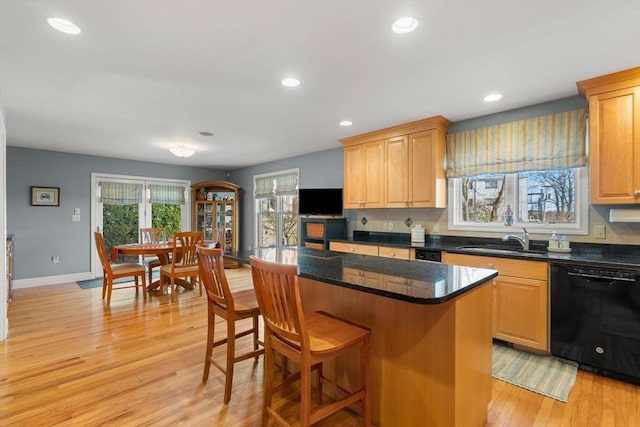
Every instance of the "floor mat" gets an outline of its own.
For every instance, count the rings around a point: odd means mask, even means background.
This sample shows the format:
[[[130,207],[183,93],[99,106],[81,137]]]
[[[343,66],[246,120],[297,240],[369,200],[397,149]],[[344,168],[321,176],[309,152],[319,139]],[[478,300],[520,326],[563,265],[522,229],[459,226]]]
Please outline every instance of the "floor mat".
[[[566,403],[570,392],[575,382],[578,367],[577,363],[552,356],[543,356],[517,350],[505,346],[493,344],[493,377],[526,389]]]

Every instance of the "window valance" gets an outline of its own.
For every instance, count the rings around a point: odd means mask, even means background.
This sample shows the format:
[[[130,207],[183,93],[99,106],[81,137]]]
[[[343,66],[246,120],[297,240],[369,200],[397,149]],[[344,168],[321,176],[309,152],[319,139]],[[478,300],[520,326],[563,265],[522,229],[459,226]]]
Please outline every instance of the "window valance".
[[[180,186],[149,184],[150,194],[150,202],[153,203],[181,205],[186,204],[184,187]]]
[[[447,137],[447,178],[470,176],[489,173],[512,173],[530,170],[545,170],[586,166],[586,145],[585,141],[586,121],[586,109],[578,109],[565,112],[548,115],[450,134]]]
[[[142,203],[142,184],[115,182],[103,181],[99,183],[100,193],[99,201],[105,204],[118,205],[129,205]]]
[[[298,175],[296,171],[291,173],[286,173],[275,175],[256,178],[255,183],[255,198],[267,198],[276,196],[293,195],[297,194],[298,188]]]

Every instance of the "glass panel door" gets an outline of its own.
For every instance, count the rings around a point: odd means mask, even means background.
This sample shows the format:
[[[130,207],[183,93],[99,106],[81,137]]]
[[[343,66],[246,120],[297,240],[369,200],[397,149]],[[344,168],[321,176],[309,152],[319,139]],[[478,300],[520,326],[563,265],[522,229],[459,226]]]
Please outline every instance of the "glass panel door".
[[[188,204],[156,203],[151,203],[149,196],[149,185],[158,183],[185,187],[185,194],[191,183],[185,181],[136,179],[136,177],[92,174],[92,186],[94,190],[91,240],[93,240],[93,231],[98,230],[103,233],[106,249],[109,254],[113,245],[140,242],[139,229],[146,227],[164,227],[167,238],[172,237],[178,231],[190,229],[190,218]],[[117,204],[101,203],[101,196],[100,182],[122,182],[142,185],[142,203],[126,204]],[[97,277],[101,275],[101,265],[96,253],[92,253],[93,276]],[[130,259],[122,259],[119,261],[132,262],[139,262],[138,256]]]

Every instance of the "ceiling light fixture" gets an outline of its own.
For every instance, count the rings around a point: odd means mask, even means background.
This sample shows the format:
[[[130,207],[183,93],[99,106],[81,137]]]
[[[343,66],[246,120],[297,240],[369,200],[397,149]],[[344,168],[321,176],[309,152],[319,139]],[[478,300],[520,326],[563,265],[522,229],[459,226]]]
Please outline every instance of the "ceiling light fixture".
[[[339,124],[341,126],[348,127],[346,126],[351,126],[352,124],[352,122],[348,120],[342,120],[344,121],[340,121]]]
[[[502,97],[502,95],[497,93],[494,93],[492,94],[487,95],[482,99],[486,102],[493,102],[501,99]]]
[[[418,20],[412,17],[404,17],[398,19],[393,23],[392,27],[392,31],[399,34],[403,34],[408,33],[416,29],[418,25]]]
[[[169,148],[169,151],[173,154],[178,157],[184,158],[193,156],[195,154],[196,150],[187,146],[183,144],[178,144],[180,145],[173,146]]]
[[[201,131],[198,133],[202,136],[206,136],[209,137],[215,135],[211,132],[207,131]]]
[[[298,79],[292,78],[286,78],[282,80],[281,84],[286,87],[296,87],[300,85],[300,81]]]
[[[59,31],[68,34],[73,35],[78,35],[81,31],[79,27],[73,23],[67,20],[54,17],[50,17],[47,21],[50,26]]]

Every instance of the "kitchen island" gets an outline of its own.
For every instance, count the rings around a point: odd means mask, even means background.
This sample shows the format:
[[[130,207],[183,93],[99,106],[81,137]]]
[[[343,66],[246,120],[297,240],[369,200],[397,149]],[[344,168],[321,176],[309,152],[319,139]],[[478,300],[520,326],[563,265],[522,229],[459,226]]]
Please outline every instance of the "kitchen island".
[[[373,423],[379,426],[482,426],[486,424],[487,407],[491,398],[491,377],[492,355],[491,318],[492,289],[488,282],[498,274],[495,270],[445,265],[431,262],[416,262],[323,251],[300,250],[263,250],[255,254],[264,259],[298,265],[302,301],[305,311],[322,310],[371,328],[370,355]],[[357,358],[346,357],[331,366],[325,366],[324,372],[335,377],[348,388],[350,384],[359,384]]]

